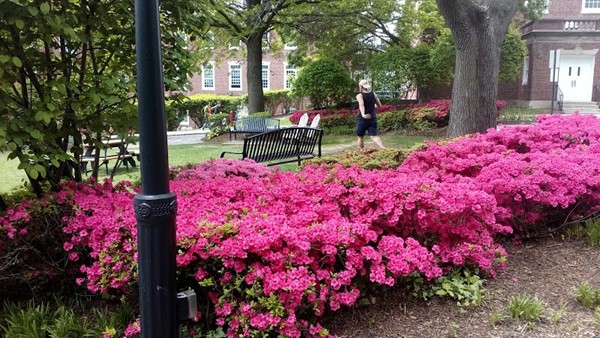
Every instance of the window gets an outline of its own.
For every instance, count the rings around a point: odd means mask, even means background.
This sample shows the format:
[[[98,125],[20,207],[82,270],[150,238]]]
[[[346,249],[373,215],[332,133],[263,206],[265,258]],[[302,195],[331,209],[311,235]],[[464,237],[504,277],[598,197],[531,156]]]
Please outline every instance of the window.
[[[522,81],[522,85],[527,85],[528,83],[529,64],[529,58],[527,55],[525,58],[524,56],[523,66]]]
[[[583,13],[600,13],[600,0],[583,0],[582,14]]]
[[[262,88],[265,89],[269,89],[269,85],[270,81],[269,82],[270,74],[269,69],[270,67],[268,63],[263,63],[262,66]]]
[[[229,64],[229,89],[232,90],[242,90],[242,81],[241,66],[239,63],[233,62]]]
[[[215,90],[214,62],[211,62],[207,64],[202,66],[202,89],[205,90]]]
[[[545,0],[544,3],[543,15],[544,14],[549,14],[549,2],[550,2],[549,0]]]
[[[296,77],[297,71],[295,65],[291,65],[286,63],[285,66],[285,84],[284,88],[289,90],[292,86],[292,80]]]

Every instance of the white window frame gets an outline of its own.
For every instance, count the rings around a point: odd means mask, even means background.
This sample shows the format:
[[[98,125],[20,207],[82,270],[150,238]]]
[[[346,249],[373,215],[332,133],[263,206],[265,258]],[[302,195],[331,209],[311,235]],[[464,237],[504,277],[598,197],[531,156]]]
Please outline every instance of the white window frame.
[[[243,74],[242,70],[242,66],[240,62],[235,62],[234,60],[233,62],[229,62],[229,69],[228,76],[229,90],[232,91],[242,91],[243,89],[243,78],[242,74]],[[232,79],[233,81],[232,72],[232,67],[240,67],[236,70],[239,72],[239,88],[235,87],[232,86]]]
[[[270,87],[270,63],[268,62],[263,62],[261,68],[261,81],[263,90],[268,90]],[[266,79],[265,76],[265,74],[266,75]],[[266,74],[265,73],[266,70]]]
[[[291,89],[292,85],[291,80],[297,76],[298,69],[295,65],[291,65],[287,63],[284,63],[284,89]],[[293,73],[294,75],[290,77],[289,75]]]
[[[541,12],[544,14],[549,14],[549,12],[550,0],[545,0],[544,3],[544,10]]]
[[[587,0],[582,0],[582,9],[581,13],[600,13],[600,1],[598,0],[588,0],[590,1],[596,1],[598,6],[597,8],[587,8],[586,6],[586,2]]]
[[[202,69],[202,89],[205,90],[212,90],[214,91],[216,86],[215,79],[215,62],[212,61],[207,64],[209,65],[212,72],[211,77],[207,77],[207,73],[206,69],[207,69],[203,64]],[[208,80],[212,80],[212,87],[206,86],[206,81]]]
[[[524,59],[523,64],[522,81],[522,85],[528,85],[529,69],[529,56],[525,56]]]

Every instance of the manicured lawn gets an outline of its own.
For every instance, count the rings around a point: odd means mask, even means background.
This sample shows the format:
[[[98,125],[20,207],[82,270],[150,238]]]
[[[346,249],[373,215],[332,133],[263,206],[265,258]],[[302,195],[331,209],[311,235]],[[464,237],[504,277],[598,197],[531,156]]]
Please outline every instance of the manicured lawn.
[[[168,147],[169,165],[182,165],[192,163],[199,163],[211,159],[219,158],[223,151],[228,151],[241,152],[242,144],[231,144],[226,141],[221,142],[215,141],[195,144],[173,145]],[[25,178],[24,171],[16,169],[19,161],[15,160],[8,161],[5,156],[0,161],[0,193],[7,193],[23,185]],[[356,137],[352,135],[324,135],[322,144],[324,153],[330,153],[355,149]],[[397,148],[400,147],[409,147],[426,139],[426,136],[409,136],[398,134],[387,134],[380,136],[387,147]],[[126,168],[122,165],[118,170],[115,176],[115,180],[119,181],[124,180],[137,181],[140,177],[139,165],[137,168]],[[294,163],[290,163],[279,166],[282,171],[296,170],[299,167]],[[371,147],[375,146],[368,137],[365,137],[365,147]],[[103,166],[99,173],[99,178],[103,179],[107,176]],[[228,158],[236,158],[236,155],[229,155]],[[112,167],[109,163],[109,172]]]

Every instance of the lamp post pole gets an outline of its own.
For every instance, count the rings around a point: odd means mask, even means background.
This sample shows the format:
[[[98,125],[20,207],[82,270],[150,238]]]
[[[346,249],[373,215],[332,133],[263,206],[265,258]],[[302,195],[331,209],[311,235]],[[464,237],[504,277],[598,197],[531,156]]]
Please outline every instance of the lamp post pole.
[[[175,220],[177,209],[176,196],[169,191],[169,179],[165,112],[160,41],[159,7],[158,0],[135,0],[135,26],[137,69],[137,82],[140,146],[141,193],[134,198],[134,208],[137,220],[139,285],[141,332],[143,338],[173,338],[178,337],[177,299],[175,271],[176,259]]]

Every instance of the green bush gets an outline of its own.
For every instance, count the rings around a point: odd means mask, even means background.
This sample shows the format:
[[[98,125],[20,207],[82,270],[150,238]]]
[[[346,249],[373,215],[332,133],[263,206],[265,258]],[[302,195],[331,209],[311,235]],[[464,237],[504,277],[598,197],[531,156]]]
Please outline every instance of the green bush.
[[[264,112],[259,112],[253,113],[248,116],[252,117],[261,118],[265,118],[272,117],[272,114],[270,112],[266,111]]]
[[[313,108],[321,108],[332,107],[351,102],[351,95],[355,87],[355,83],[350,76],[349,72],[338,62],[332,59],[322,58],[311,62],[300,70],[296,78],[293,83],[292,95],[295,97],[309,97]]]
[[[407,128],[409,124],[406,117],[407,109],[403,109],[401,110],[386,112],[381,114],[377,117],[378,123],[378,128],[380,132],[400,131]]]
[[[220,135],[225,133],[229,131],[229,113],[220,113],[218,114],[212,114],[209,119],[210,132],[205,136],[209,139]]]
[[[299,107],[301,99],[296,98],[292,97],[290,90],[269,90],[264,92],[265,107],[267,111],[271,113],[271,115],[276,115],[278,106],[284,108],[282,109],[287,109],[291,107]]]
[[[196,125],[201,126],[204,124],[204,107],[209,104],[213,106],[219,101],[221,102],[220,113],[228,114],[229,111],[237,112],[240,108],[247,100],[247,96],[208,95],[204,94],[199,94],[190,97],[170,102],[167,108],[169,128],[175,129],[184,118],[189,114],[190,118]]]
[[[325,115],[321,117],[319,124],[326,134],[349,135],[354,133],[356,125],[356,117],[351,114],[336,114],[332,115]]]
[[[368,169],[380,169],[397,168],[415,148],[407,149],[399,149],[388,148],[384,149],[372,149],[349,151],[339,154],[312,159],[308,161],[305,161],[305,165],[314,164],[327,164],[330,168],[339,163],[346,167],[354,165]]]

